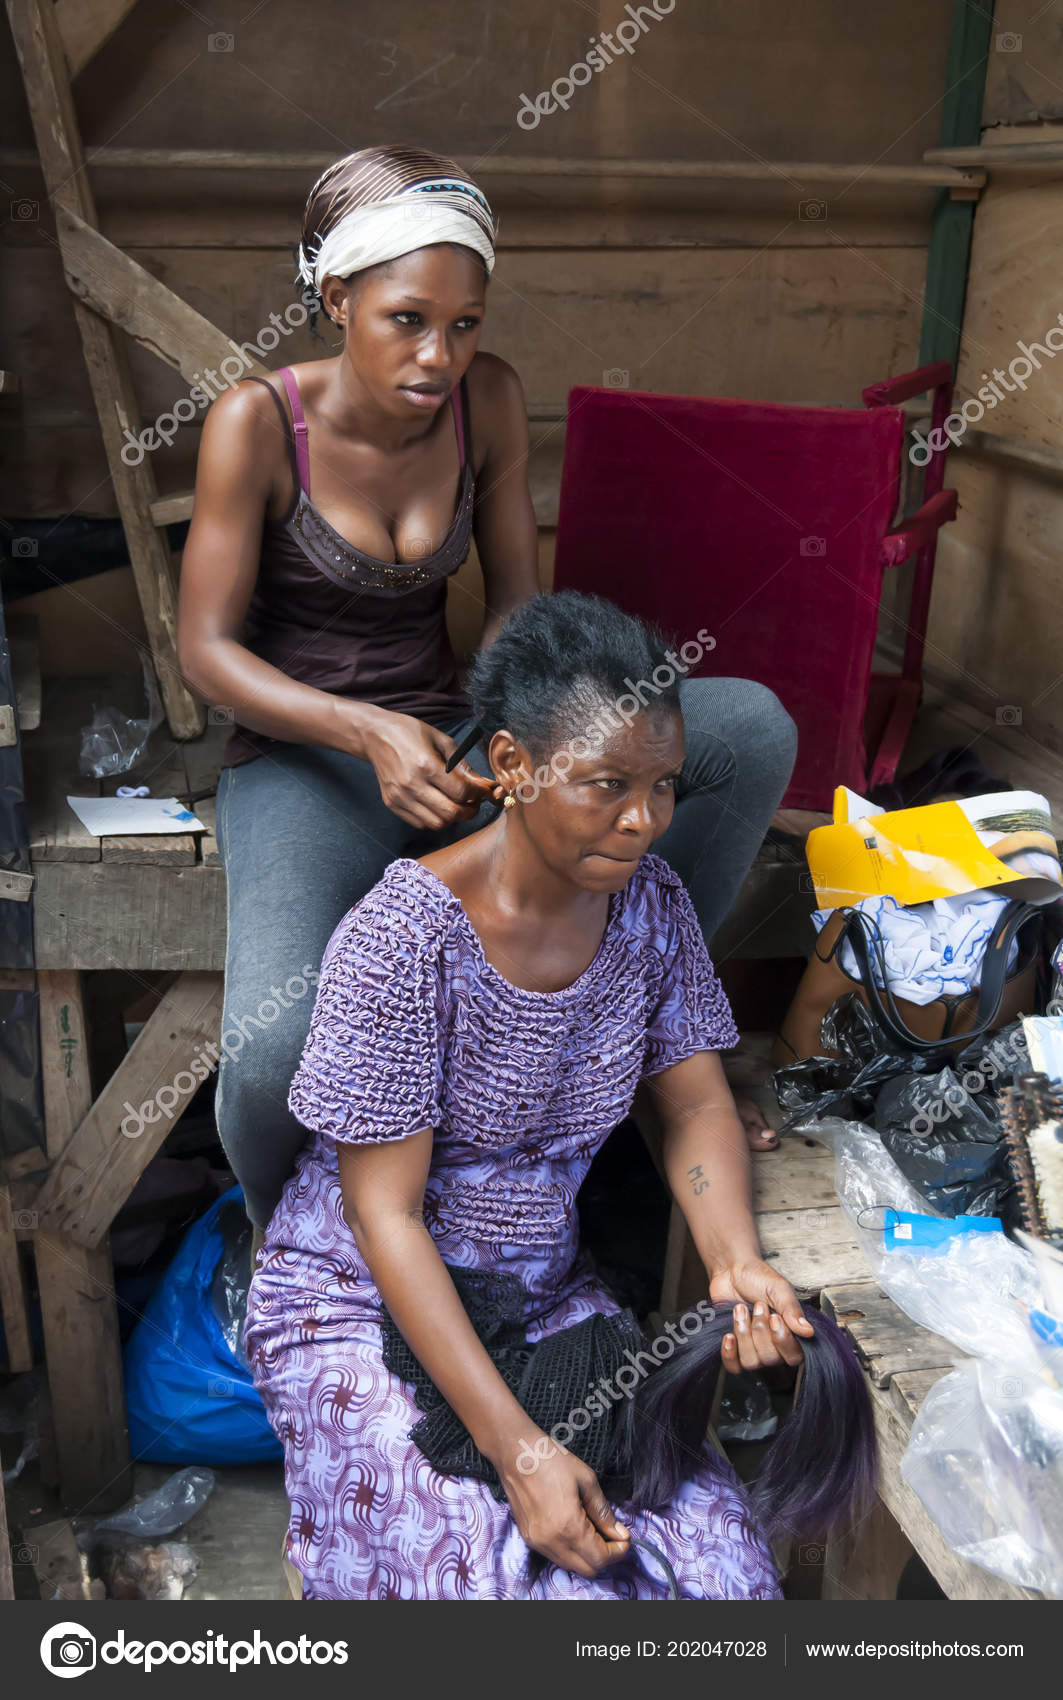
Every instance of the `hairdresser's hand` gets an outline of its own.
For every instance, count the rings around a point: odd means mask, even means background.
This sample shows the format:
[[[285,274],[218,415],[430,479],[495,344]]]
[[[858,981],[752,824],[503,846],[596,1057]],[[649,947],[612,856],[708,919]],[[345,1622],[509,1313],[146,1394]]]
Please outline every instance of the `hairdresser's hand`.
[[[525,1443],[520,1454],[521,1464],[510,1465],[496,1457],[495,1461],[519,1531],[528,1546],[565,1570],[589,1579],[626,1556],[630,1549],[629,1531],[618,1522],[600,1486],[593,1469],[536,1430],[530,1447]]]
[[[791,1285],[763,1260],[736,1263],[716,1272],[710,1283],[710,1297],[714,1303],[734,1305],[733,1332],[725,1336],[721,1350],[723,1368],[729,1372],[799,1367],[804,1357],[800,1338],[812,1338],[812,1326],[804,1315]]]
[[[366,754],[376,773],[382,799],[389,809],[414,827],[439,830],[456,822],[471,820],[488,797],[501,796],[502,788],[492,780],[479,775],[463,761],[448,775],[444,764],[457,746],[453,738],[416,717],[380,710],[363,736]]]

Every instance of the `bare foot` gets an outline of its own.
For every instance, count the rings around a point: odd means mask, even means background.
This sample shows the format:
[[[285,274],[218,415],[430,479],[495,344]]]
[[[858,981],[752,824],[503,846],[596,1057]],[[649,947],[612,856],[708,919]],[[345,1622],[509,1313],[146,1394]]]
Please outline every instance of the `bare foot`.
[[[736,1107],[744,1128],[749,1148],[754,1151],[773,1150],[778,1147],[778,1137],[767,1121],[761,1109],[753,1099],[735,1095]]]

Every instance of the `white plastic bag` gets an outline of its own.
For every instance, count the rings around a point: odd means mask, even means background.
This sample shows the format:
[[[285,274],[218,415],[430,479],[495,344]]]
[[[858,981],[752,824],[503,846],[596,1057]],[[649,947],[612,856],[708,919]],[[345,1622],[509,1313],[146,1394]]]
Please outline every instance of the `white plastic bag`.
[[[1056,1598],[1063,1598],[1063,1394],[1039,1379],[1028,1379],[986,1358],[972,1358],[935,1384],[924,1400],[915,1421],[900,1470],[951,1546],[959,1555],[1010,1581]]]
[[[835,1119],[818,1122],[808,1132],[834,1146],[837,1194],[879,1285],[912,1320],[949,1340],[967,1359],[930,1389],[915,1420],[900,1469],[954,1550],[974,1563],[1021,1586],[1063,1599],[1063,1351],[1039,1343],[1030,1324],[1030,1313],[1052,1312],[1055,1296],[1036,1257],[998,1232],[957,1233],[944,1250],[922,1252],[885,1248],[883,1229],[886,1210],[931,1215],[925,1200],[911,1187],[872,1128]]]

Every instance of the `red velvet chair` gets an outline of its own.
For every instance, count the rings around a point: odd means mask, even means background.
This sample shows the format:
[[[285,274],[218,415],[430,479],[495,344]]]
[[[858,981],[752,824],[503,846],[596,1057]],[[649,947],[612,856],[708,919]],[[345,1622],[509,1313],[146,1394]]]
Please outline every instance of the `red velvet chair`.
[[[860,792],[893,778],[920,699],[922,658],[938,529],[956,514],[956,492],[941,490],[945,452],[935,452],[926,468],[923,506],[891,529],[898,498],[906,398],[933,390],[932,427],[942,424],[951,407],[952,369],[942,362],[864,390],[864,410],[665,395],[581,386],[570,391],[557,537],[554,588],[599,593],[639,616],[654,619],[682,644],[706,627],[716,642],[692,674],[747,677],[771,686],[795,720],[800,734],[798,758],[784,806],[829,810],[834,787],[841,782]],[[917,555],[902,673],[872,674],[872,659],[884,570]]]

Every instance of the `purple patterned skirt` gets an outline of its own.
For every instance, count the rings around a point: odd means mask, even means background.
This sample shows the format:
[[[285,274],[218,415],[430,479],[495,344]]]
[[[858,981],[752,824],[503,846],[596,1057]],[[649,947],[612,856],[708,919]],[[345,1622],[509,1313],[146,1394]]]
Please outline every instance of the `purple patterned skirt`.
[[[528,1552],[508,1508],[480,1481],[444,1477],[429,1464],[408,1436],[422,1416],[410,1387],[396,1379],[383,1364],[379,1296],[342,1216],[339,1181],[328,1142],[318,1138],[304,1153],[270,1226],[250,1295],[246,1342],[255,1380],[285,1454],[286,1486],[292,1509],[286,1553],[303,1577],[305,1599],[663,1599],[664,1585],[633,1556],[591,1581],[549,1565],[529,1592],[525,1574]],[[696,1599],[775,1599],[781,1597],[770,1551],[752,1520],[741,1484],[706,1444],[704,1469],[696,1468],[662,1515],[618,1510],[634,1535],[646,1538],[665,1554],[677,1574],[681,1596]],[[500,1268],[523,1277],[529,1296],[527,1335],[534,1340],[617,1305],[578,1254],[573,1227],[516,1255],[512,1241],[490,1243],[447,1232],[433,1206],[441,1191],[431,1184],[425,1214],[446,1263],[468,1267]],[[499,1194],[479,1177],[482,1207]]]

